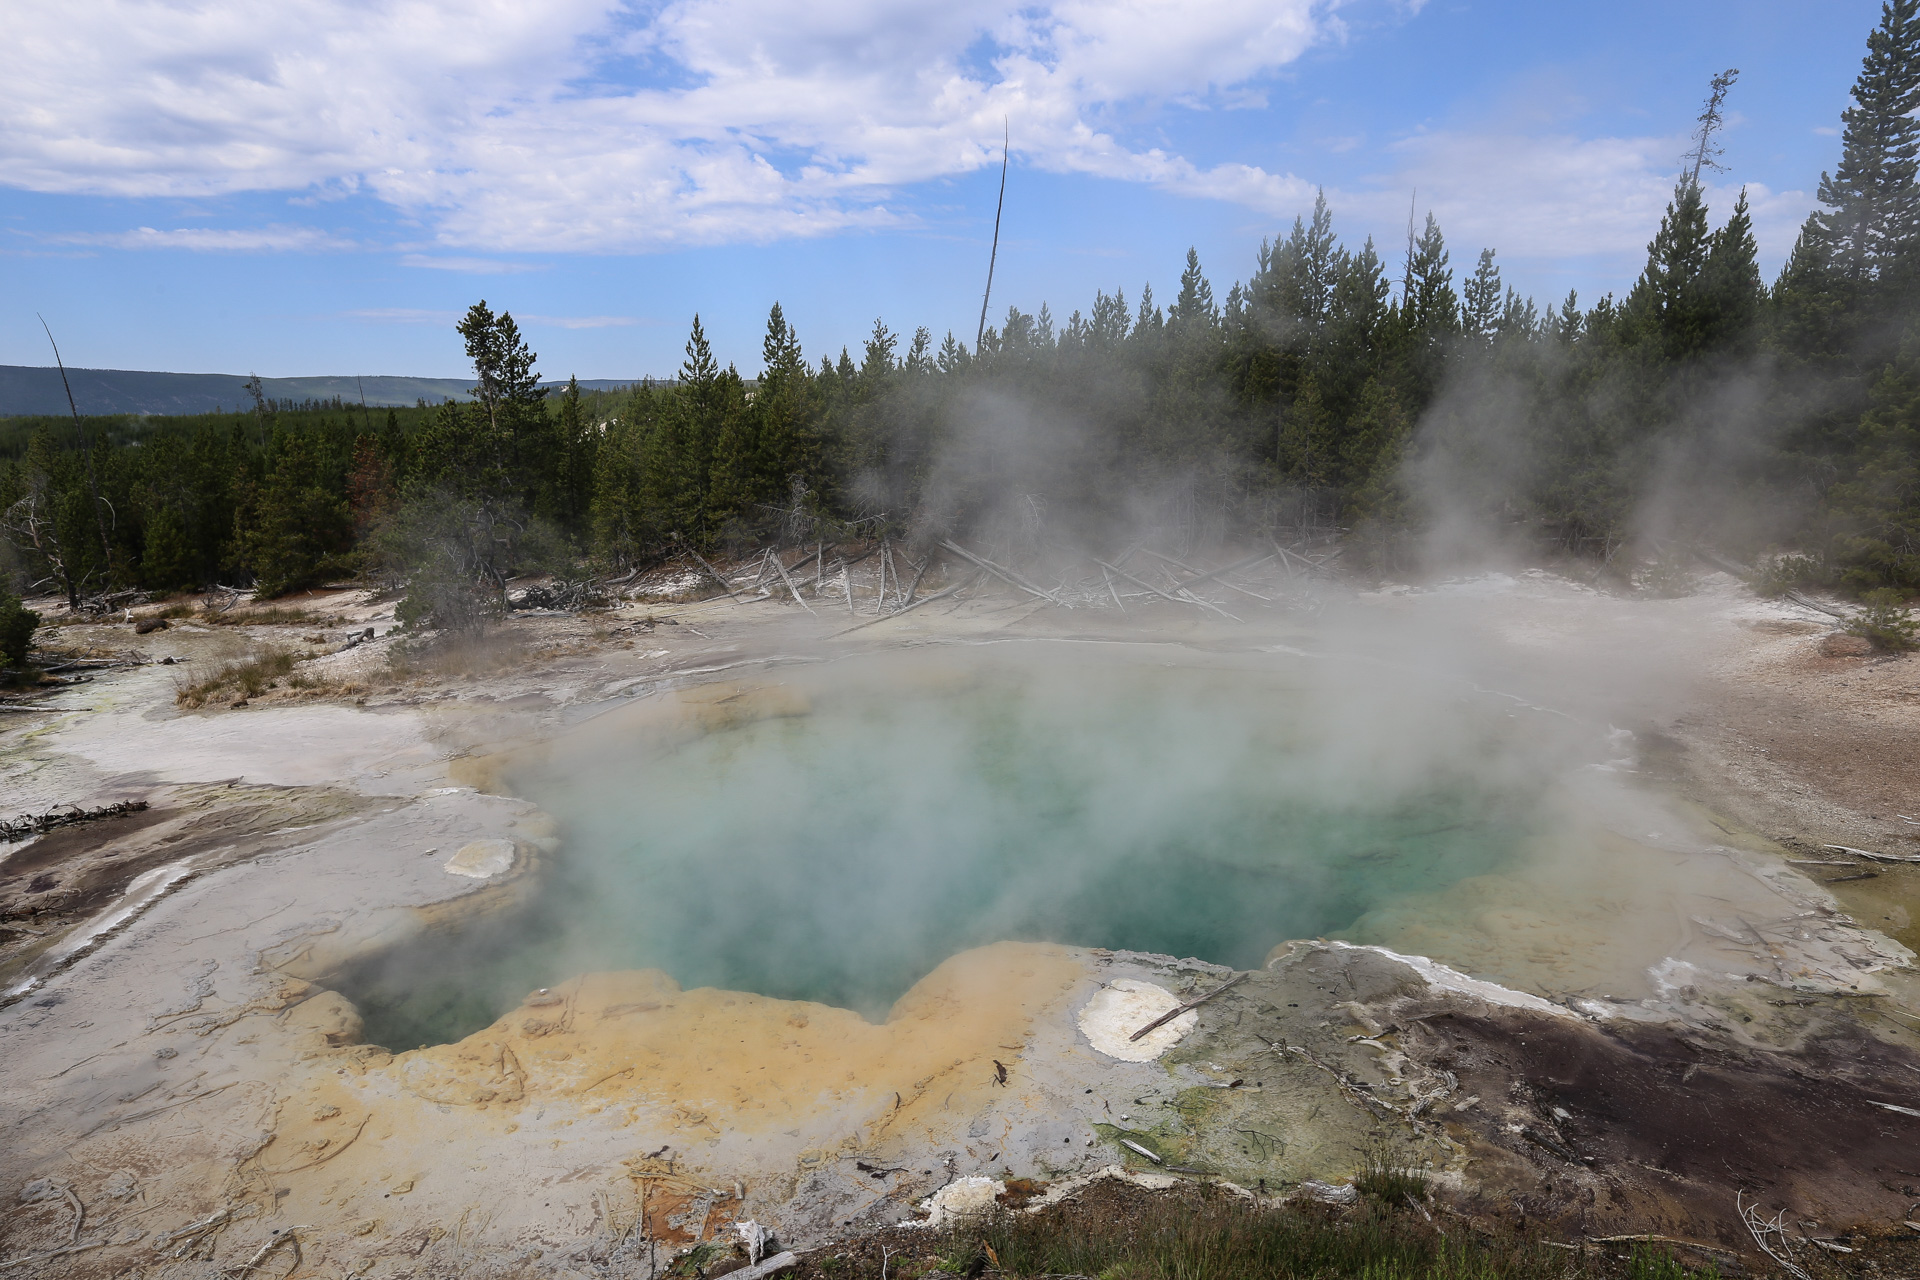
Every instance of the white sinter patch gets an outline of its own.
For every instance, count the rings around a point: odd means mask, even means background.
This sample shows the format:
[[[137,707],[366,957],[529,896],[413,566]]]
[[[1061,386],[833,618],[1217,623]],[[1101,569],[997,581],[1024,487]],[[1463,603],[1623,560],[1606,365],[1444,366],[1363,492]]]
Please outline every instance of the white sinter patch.
[[[444,870],[451,874],[479,879],[490,878],[510,870],[514,864],[515,850],[513,842],[503,839],[486,839],[469,843],[460,848],[444,865]]]
[[[1131,1062],[1145,1062],[1159,1058],[1197,1024],[1197,1014],[1190,1009],[1137,1040],[1130,1039],[1134,1033],[1182,1003],[1170,992],[1154,984],[1131,979],[1118,979],[1099,990],[1078,1013],[1078,1026],[1093,1048],[1108,1057]]]

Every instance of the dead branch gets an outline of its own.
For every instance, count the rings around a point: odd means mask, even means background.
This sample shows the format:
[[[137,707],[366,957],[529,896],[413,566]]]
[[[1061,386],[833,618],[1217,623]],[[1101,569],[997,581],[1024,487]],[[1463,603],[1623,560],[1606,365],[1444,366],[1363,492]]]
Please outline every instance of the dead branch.
[[[1129,1041],[1136,1041],[1168,1022],[1240,983],[1247,975],[1243,973],[1237,975],[1218,987],[1192,1000],[1180,1005],[1159,1017],[1131,1035]]]
[[[1890,863],[1920,863],[1920,856],[1883,854],[1842,845],[1830,844],[1823,847],[1876,861]]]

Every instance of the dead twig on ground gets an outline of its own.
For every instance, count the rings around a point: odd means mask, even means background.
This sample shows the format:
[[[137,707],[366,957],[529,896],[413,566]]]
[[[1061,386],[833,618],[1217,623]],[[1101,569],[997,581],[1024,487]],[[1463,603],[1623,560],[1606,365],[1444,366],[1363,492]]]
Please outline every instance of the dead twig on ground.
[[[1135,1032],[1128,1038],[1132,1041],[1137,1041],[1159,1027],[1240,983],[1248,976],[1243,973],[1236,975],[1228,981],[1208,992],[1169,1011]]]
[[[302,1263],[302,1254],[296,1232],[310,1228],[302,1224],[279,1229],[271,1233],[268,1239],[238,1271],[231,1273],[235,1280],[243,1280],[259,1267],[266,1257],[282,1244],[290,1243],[293,1249],[294,1265],[290,1274],[299,1270]]]
[[[1837,844],[1830,844],[1822,847],[1877,861],[1888,863],[1920,863],[1920,856],[1884,854]]]
[[[1771,1219],[1760,1217],[1757,1204],[1747,1207],[1743,1202],[1744,1190],[1736,1190],[1736,1211],[1758,1247],[1770,1258],[1797,1280],[1811,1280],[1809,1273],[1794,1262],[1786,1251],[1788,1234],[1784,1224],[1786,1210],[1782,1210]],[[1778,1250],[1768,1241],[1775,1236],[1779,1238]]]

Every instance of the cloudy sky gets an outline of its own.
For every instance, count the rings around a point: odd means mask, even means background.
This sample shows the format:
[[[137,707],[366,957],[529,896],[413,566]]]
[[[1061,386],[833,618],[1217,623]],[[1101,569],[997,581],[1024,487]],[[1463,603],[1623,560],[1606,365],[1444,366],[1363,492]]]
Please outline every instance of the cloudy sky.
[[[70,365],[264,374],[459,374],[455,314],[479,297],[520,317],[549,376],[620,377],[672,371],[696,310],[725,359],[753,372],[768,304],[781,300],[813,359],[859,342],[875,320],[972,338],[991,227],[1003,124],[1011,135],[1011,169],[994,307],[1085,309],[1097,288],[1171,295],[1187,246],[1196,246],[1219,294],[1250,273],[1261,237],[1281,234],[1324,187],[1344,237],[1402,241],[1410,202],[1438,215],[1458,265],[1495,246],[1510,283],[1544,300],[1626,287],[1667,197],[1710,75],[1739,67],[1715,208],[1747,187],[1770,272],[1838,153],[1837,127],[1879,0],[1068,0],[251,0],[11,0],[0,70],[0,363],[50,364],[35,312],[52,323]]]

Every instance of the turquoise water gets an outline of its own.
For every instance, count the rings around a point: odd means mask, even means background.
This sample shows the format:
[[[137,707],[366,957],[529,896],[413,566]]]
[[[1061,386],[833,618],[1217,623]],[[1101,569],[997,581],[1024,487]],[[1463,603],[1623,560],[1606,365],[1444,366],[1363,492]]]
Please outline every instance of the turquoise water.
[[[809,677],[807,713],[749,722],[661,746],[658,733],[603,724],[514,779],[515,789],[561,819],[564,845],[540,898],[522,918],[473,928],[364,970],[340,984],[367,1016],[369,1039],[396,1048],[451,1039],[485,1025],[531,990],[588,970],[660,967],[686,987],[711,985],[852,1007],[874,1017],[951,953],[1000,938],[1164,952],[1251,968],[1284,939],[1336,934],[1368,910],[1506,866],[1537,826],[1555,755],[1484,701],[1378,675],[1332,681],[1316,670],[1213,670],[1000,655],[937,658],[937,679],[906,661],[887,669]]]

